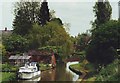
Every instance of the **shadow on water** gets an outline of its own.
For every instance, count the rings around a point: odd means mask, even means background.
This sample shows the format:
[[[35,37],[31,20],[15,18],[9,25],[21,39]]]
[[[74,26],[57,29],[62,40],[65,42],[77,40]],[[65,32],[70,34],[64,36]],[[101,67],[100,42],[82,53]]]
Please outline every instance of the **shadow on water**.
[[[76,74],[69,70],[68,65],[63,63],[62,64],[58,64],[56,67],[56,68],[44,71],[41,72],[41,77],[36,78],[34,79],[18,81],[20,83],[29,83],[27,82],[34,83],[39,83],[41,81],[76,81],[79,77],[80,76]],[[33,82],[30,82],[31,81]]]

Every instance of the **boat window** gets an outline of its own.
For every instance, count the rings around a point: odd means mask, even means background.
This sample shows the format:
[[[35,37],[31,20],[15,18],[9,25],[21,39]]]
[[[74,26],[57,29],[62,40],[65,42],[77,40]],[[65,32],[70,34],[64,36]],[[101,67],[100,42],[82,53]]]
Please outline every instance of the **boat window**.
[[[35,63],[31,63],[31,66],[35,66]]]
[[[23,70],[25,69],[23,68],[19,68]]]

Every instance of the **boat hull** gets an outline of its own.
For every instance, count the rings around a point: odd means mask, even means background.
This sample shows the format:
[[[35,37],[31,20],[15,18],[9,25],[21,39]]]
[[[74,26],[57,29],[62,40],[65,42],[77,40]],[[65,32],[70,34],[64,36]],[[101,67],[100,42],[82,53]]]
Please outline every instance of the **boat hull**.
[[[30,79],[35,77],[40,76],[41,72],[39,71],[35,71],[37,72],[20,72],[18,73],[18,77],[21,79]]]

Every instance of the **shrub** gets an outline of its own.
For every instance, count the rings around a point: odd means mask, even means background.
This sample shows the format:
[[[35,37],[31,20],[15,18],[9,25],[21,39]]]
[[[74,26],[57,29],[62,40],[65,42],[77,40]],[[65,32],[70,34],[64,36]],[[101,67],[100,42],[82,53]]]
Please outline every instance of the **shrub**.
[[[87,56],[86,57],[89,62],[99,65],[99,64],[102,65],[106,65],[110,63],[115,59],[117,54],[115,50],[112,48],[104,48],[102,49],[96,46],[92,47],[89,47],[87,50],[86,54]]]
[[[17,71],[18,69],[18,67],[17,66],[13,66],[6,63],[7,64],[2,64],[1,68],[2,66],[2,71],[7,71],[5,72],[10,71]]]
[[[13,81],[14,80],[15,82],[16,75],[17,74],[13,73],[2,72],[2,81],[3,83],[9,81]]]
[[[99,73],[96,77],[96,81],[118,81],[120,78],[119,69],[119,65],[118,67],[119,63],[119,60],[115,60],[114,62],[110,64],[105,67],[102,67],[102,68]]]

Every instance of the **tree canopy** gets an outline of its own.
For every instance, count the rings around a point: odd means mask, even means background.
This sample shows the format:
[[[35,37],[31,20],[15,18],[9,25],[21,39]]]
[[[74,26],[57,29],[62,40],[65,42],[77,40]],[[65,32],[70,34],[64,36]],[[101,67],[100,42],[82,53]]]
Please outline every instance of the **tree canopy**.
[[[108,0],[102,1],[104,0],[98,0],[98,2],[96,2],[95,6],[92,8],[95,10],[93,10],[95,14],[96,19],[95,20],[93,23],[93,27],[95,28],[99,28],[97,27],[104,23],[110,20],[111,19],[112,9],[110,4]]]
[[[40,2],[31,2],[33,1],[29,2],[22,1],[20,2],[16,2],[14,11],[15,15],[14,13],[15,17],[13,24],[13,32],[19,35],[26,36],[24,35],[28,34],[29,30],[32,28],[33,23],[39,22],[38,21],[37,19],[38,17],[40,6]]]
[[[116,49],[120,48],[120,43],[119,41],[120,35],[119,31],[120,33],[120,22],[118,21],[112,20],[108,22],[107,22],[104,24],[100,26],[99,27],[99,28],[94,31],[92,36],[90,44],[87,51],[87,58],[90,62],[100,64],[107,64],[112,62],[116,57]]]
[[[29,43],[27,39],[24,38],[19,35],[14,34],[12,35],[8,38],[4,40],[3,44],[5,45],[6,51],[11,52],[25,52],[27,50],[28,46]]]
[[[43,26],[44,25],[48,22],[50,21],[50,15],[48,6],[48,2],[45,1],[47,0],[44,0],[41,5],[40,9],[39,13],[40,12],[38,16],[39,18],[38,17],[39,23],[39,24]]]

